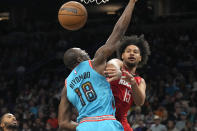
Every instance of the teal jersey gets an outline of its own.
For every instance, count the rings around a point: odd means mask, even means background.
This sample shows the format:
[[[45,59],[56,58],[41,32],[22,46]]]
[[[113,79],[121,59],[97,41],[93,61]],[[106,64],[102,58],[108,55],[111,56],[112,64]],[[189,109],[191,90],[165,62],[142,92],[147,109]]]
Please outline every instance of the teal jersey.
[[[78,123],[82,118],[106,115],[111,115],[115,116],[115,112],[114,99],[110,86],[111,85],[107,82],[105,77],[98,73],[93,69],[91,65],[91,61],[89,60],[90,61],[85,61],[80,63],[76,68],[74,68],[67,78],[65,82],[67,87],[67,97],[68,99],[78,111],[79,115],[77,119]]]

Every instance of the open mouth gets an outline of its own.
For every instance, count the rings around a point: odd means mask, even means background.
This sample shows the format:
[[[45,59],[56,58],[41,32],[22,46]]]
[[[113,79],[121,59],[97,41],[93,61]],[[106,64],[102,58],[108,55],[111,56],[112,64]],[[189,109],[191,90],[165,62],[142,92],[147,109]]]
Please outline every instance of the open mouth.
[[[128,59],[131,61],[135,61],[137,59],[134,57],[129,57]]]
[[[17,121],[15,121],[14,120],[13,125],[17,125]]]

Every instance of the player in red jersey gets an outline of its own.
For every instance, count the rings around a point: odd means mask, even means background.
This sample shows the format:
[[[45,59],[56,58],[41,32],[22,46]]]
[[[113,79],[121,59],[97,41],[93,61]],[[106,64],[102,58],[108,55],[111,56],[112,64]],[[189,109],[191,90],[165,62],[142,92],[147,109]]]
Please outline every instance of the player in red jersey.
[[[119,120],[123,126],[125,131],[133,131],[129,124],[127,120],[127,115],[128,111],[134,102],[136,105],[141,106],[143,105],[145,100],[146,94],[145,95],[146,85],[145,80],[141,77],[136,74],[136,70],[138,67],[142,67],[143,65],[147,63],[148,57],[150,55],[150,51],[148,41],[144,40],[144,36],[136,37],[138,36],[132,36],[130,37],[126,37],[121,41],[122,45],[119,50],[119,53],[122,59],[122,61],[118,59],[113,59],[108,62],[105,73],[112,79],[117,73],[116,69],[122,69],[122,76],[117,80],[112,81],[110,82],[113,94],[115,98],[116,110],[116,116],[117,120]]]

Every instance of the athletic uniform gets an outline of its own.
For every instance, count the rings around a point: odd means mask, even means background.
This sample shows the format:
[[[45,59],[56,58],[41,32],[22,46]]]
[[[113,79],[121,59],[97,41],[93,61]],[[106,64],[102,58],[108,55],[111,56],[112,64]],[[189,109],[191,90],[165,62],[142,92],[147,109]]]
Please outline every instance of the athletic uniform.
[[[110,85],[106,80],[106,78],[98,73],[93,69],[91,65],[91,61],[85,61],[81,63],[75,68],[73,70],[69,75],[66,80],[65,83],[67,87],[67,97],[68,99],[78,111],[79,115],[77,118],[77,122],[80,124],[77,127],[77,131],[122,131],[124,130],[121,124],[117,121],[115,117],[115,113],[114,98],[111,90]]]
[[[130,125],[127,120],[127,115],[128,111],[132,105],[133,101],[132,93],[132,89],[131,84],[122,79],[120,79],[118,80],[113,81],[109,84],[111,84],[112,91],[115,99],[116,111],[116,118],[119,122],[120,121],[124,128],[124,131],[133,131],[133,130],[130,126]],[[137,76],[134,76],[135,80],[136,80],[137,84],[139,84],[141,80],[141,77]],[[125,73],[122,73],[122,76],[126,76]]]

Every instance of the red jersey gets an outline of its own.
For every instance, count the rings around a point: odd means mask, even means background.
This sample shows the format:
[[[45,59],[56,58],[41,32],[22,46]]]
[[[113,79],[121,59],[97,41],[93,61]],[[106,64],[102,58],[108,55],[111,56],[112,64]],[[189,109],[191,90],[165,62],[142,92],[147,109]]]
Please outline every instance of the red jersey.
[[[132,90],[131,84],[122,79],[117,80],[113,81],[109,84],[111,84],[111,88],[115,99],[116,111],[116,118],[119,122],[120,121],[124,128],[124,131],[133,131],[129,124],[127,120],[127,113],[130,108],[131,107],[133,103]],[[141,77],[137,76],[134,76],[135,79],[138,85],[139,85],[140,81],[141,81]],[[124,72],[123,74],[122,72],[122,76],[125,76]]]

